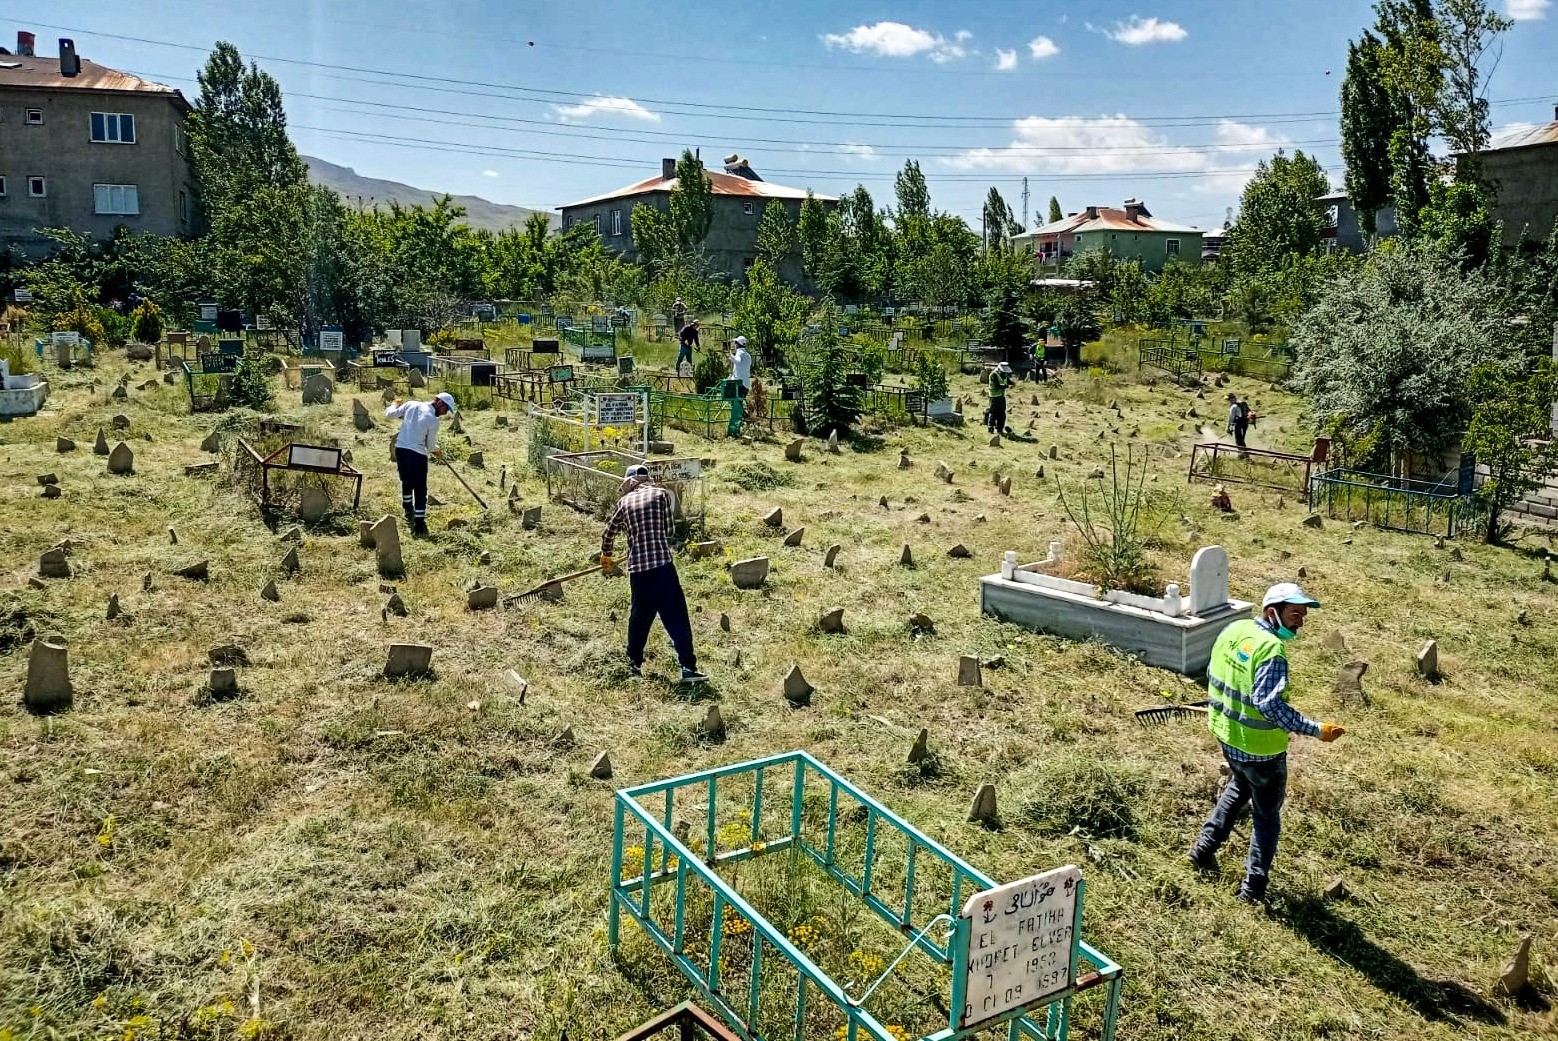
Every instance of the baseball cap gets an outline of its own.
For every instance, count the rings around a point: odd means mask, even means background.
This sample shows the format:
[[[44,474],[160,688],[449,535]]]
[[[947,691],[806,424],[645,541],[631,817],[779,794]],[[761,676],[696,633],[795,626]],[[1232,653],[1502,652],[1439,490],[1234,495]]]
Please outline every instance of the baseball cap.
[[[997,368],[1003,371],[1011,371],[1011,367],[1008,361],[1002,361],[998,363]]]
[[[1297,583],[1285,582],[1273,585],[1267,591],[1262,602],[1262,609],[1279,604],[1292,604],[1318,608],[1321,606],[1320,602],[1308,596]]]
[[[732,342],[739,346],[746,346],[747,342],[746,337],[737,335]]]
[[[650,477],[650,472],[647,466],[642,464],[635,464],[629,466],[626,470],[624,476],[624,480],[634,479],[637,478],[641,479]]]
[[[442,401],[447,407],[451,413],[456,412],[456,403],[454,397],[449,392],[441,392],[436,395],[436,400]]]

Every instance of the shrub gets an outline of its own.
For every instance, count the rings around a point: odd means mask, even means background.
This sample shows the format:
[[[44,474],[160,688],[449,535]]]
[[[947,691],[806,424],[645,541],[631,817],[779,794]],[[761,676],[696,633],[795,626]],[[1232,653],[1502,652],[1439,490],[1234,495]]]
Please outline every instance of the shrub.
[[[146,298],[131,315],[131,336],[135,341],[146,344],[158,344],[161,340],[164,327],[164,317],[162,312],[152,300]]]
[[[75,331],[95,346],[106,345],[107,339],[103,325],[92,308],[87,305],[81,293],[76,291],[71,309],[56,314],[54,325],[55,331]]]
[[[240,360],[232,381],[230,400],[235,404],[258,410],[270,408],[274,401],[274,392],[270,375],[267,374],[265,365],[258,359],[246,357]]]
[[[104,343],[110,346],[121,347],[129,340],[131,328],[131,318],[111,308],[105,307],[97,307],[93,310],[104,331]]]
[[[1145,544],[1162,525],[1168,513],[1156,510],[1156,518],[1145,516],[1147,501],[1144,488],[1147,472],[1146,459],[1128,451],[1123,474],[1115,451],[1111,446],[1111,466],[1100,492],[1092,491],[1091,481],[1084,482],[1075,507],[1057,478],[1061,504],[1067,516],[1084,540],[1083,574],[1105,587],[1143,594],[1155,593],[1157,568],[1146,556]]]
[[[850,385],[847,378],[850,368],[850,351],[837,337],[837,315],[829,304],[820,317],[820,331],[812,338],[810,354],[802,371],[807,427],[821,435],[831,431],[846,432],[857,420],[860,412],[858,387]]]
[[[914,353],[913,368],[914,386],[932,402],[947,397],[949,385],[948,375],[944,367],[933,358],[929,352],[920,351]]]
[[[711,347],[702,351],[697,355],[693,368],[693,375],[698,393],[703,393],[721,384],[730,372],[722,352],[717,348]]]

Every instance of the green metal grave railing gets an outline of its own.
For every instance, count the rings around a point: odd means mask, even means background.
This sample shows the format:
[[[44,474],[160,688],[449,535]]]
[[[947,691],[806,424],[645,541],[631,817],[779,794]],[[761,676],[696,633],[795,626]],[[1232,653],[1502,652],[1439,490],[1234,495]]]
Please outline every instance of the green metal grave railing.
[[[192,412],[214,411],[227,408],[230,402],[231,387],[237,370],[239,358],[229,354],[206,353],[201,355],[193,365],[187,361],[179,363],[184,376]]]
[[[722,396],[720,388],[716,388],[701,395],[655,393],[651,395],[651,422],[658,429],[683,429],[710,439],[729,435],[733,425],[738,427],[742,416],[740,399]]]
[[[1071,942],[1078,974],[1044,1011],[1025,1006],[965,1030],[955,1026],[965,995],[969,921],[959,916],[967,899],[997,884],[806,752],[795,751],[620,790],[615,798],[608,937],[613,953],[619,948],[621,914],[628,914],[745,1041],[801,1040],[837,1022],[842,1041],[894,1041],[894,1035],[864,1004],[905,957],[917,953],[952,973],[946,1008],[954,1011],[947,1026],[923,1035],[921,1041],[957,1041],[1005,1022],[1007,1041],[1067,1041],[1074,995],[1103,987],[1100,1041],[1112,1041],[1123,981],[1123,967],[1074,934]],[[780,851],[804,859],[862,904],[907,946],[877,982],[856,999],[752,906],[719,870]],[[722,963],[721,948],[739,933],[725,927],[734,920],[750,931],[750,964],[744,981]],[[763,966],[772,961],[785,982],[782,1008],[763,1004]],[[862,855],[854,857],[854,841],[863,836]],[[642,841],[625,860],[629,839]]]
[[[1170,339],[1152,338],[1142,338],[1138,345],[1138,369],[1150,366],[1169,373],[1179,382],[1184,382],[1188,379],[1200,380],[1202,373],[1201,353],[1195,349]]]
[[[1338,467],[1322,472],[1311,479],[1309,487],[1309,509],[1335,517],[1362,520],[1378,527],[1406,532],[1453,537],[1463,528],[1476,528],[1480,520],[1480,509],[1471,496],[1460,494],[1451,483],[1418,481]]]

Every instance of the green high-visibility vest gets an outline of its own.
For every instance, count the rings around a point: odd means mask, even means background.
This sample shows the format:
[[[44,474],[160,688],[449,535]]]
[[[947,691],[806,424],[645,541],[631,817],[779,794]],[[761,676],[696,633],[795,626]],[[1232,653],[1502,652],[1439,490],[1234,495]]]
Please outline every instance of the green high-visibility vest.
[[[1289,741],[1289,732],[1265,718],[1255,705],[1252,696],[1255,675],[1260,666],[1274,657],[1285,657],[1285,648],[1279,638],[1250,619],[1243,619],[1225,628],[1215,642],[1208,667],[1209,729],[1224,744],[1253,755],[1271,756],[1286,752]]]
[[[989,395],[991,399],[1004,398],[1006,389],[1010,385],[1011,379],[1000,371],[992,371],[989,380]]]

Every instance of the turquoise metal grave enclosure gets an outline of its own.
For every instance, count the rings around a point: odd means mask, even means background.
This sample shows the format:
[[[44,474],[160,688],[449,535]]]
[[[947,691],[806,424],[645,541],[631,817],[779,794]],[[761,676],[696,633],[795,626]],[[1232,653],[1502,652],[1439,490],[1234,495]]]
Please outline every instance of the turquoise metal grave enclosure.
[[[902,938],[905,956],[923,955],[951,972],[946,997],[952,1013],[948,1026],[923,1035],[923,1041],[948,1041],[975,1036],[1003,1023],[1008,1041],[1067,1041],[1075,994],[1095,987],[1103,990],[1099,1038],[1112,1041],[1122,988],[1123,968],[1073,933],[1075,975],[1069,988],[1042,1007],[1023,1006],[965,1031],[955,1028],[964,1001],[969,922],[959,915],[969,898],[998,884],[925,835],[806,752],[796,751],[623,789],[616,794],[608,939],[614,953],[618,947],[621,915],[626,912],[673,961],[702,996],[748,1041],[804,1040],[809,1004],[824,1003],[843,1041],[895,1041],[895,1036],[865,1006],[872,989],[853,997],[780,930],[756,911],[718,869],[782,851],[809,860]],[[735,934],[744,935],[750,925],[751,961],[746,980],[722,980],[721,946]],[[772,962],[783,981],[784,1007],[776,1010],[774,989],[763,990],[763,966]],[[863,856],[853,856],[854,839],[863,834]]]

